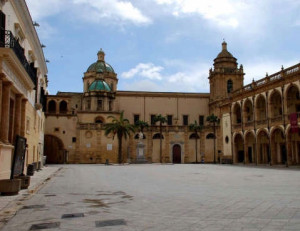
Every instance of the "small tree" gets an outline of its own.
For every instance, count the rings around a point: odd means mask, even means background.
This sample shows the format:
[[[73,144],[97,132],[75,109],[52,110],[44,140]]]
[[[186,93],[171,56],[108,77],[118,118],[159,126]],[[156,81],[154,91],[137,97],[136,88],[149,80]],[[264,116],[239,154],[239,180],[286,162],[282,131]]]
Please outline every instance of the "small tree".
[[[189,127],[190,131],[194,132],[195,136],[195,147],[196,159],[196,163],[198,163],[197,154],[197,143],[199,135],[198,137],[198,133],[199,131],[201,137],[201,132],[203,128],[203,126],[202,125],[198,125],[196,120],[194,123],[189,125]],[[201,143],[201,138],[200,141]],[[200,145],[201,147],[201,144]]]
[[[214,141],[214,163],[216,163],[216,156],[215,151],[216,147],[215,146],[216,146],[215,142],[216,136],[216,123],[220,122],[219,121],[218,117],[213,114],[212,114],[208,116],[206,120],[211,124],[213,125],[213,130],[214,138],[213,136]]]
[[[167,119],[160,114],[158,116],[157,114],[154,118],[154,122],[156,122],[154,123],[159,122],[160,138],[160,161],[162,164],[162,125],[167,122]]]
[[[122,162],[122,140],[123,136],[126,140],[130,133],[135,131],[135,127],[129,123],[129,120],[124,118],[124,112],[122,111],[119,118],[117,118],[113,116],[109,116],[108,119],[112,119],[112,122],[104,125],[105,131],[105,135],[108,136],[109,134],[113,134],[113,140],[116,134],[117,135],[118,143],[118,161],[120,165]]]

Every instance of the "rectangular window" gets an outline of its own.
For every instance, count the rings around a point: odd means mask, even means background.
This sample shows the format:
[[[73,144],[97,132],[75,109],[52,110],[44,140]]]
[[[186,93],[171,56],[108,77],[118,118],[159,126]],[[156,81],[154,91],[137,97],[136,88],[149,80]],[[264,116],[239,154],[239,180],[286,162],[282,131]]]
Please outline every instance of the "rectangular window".
[[[90,110],[91,108],[91,100],[89,98],[86,102],[87,108],[87,110]]]
[[[168,125],[172,125],[172,115],[167,115],[167,123]]]
[[[97,103],[97,110],[103,110],[103,105],[102,100],[98,100]]]
[[[155,115],[151,115],[151,125],[155,125],[155,120],[154,122]]]
[[[109,111],[112,111],[113,109],[113,105],[111,99],[109,102]]]
[[[186,126],[188,125],[188,115],[183,115],[183,125]]]
[[[205,116],[201,115],[199,117],[199,125],[202,125],[203,127],[204,123],[204,117]]]
[[[135,114],[134,117],[134,124],[138,123],[136,122],[139,121],[139,115]]]
[[[76,141],[76,137],[72,137],[72,142],[75,143]]]

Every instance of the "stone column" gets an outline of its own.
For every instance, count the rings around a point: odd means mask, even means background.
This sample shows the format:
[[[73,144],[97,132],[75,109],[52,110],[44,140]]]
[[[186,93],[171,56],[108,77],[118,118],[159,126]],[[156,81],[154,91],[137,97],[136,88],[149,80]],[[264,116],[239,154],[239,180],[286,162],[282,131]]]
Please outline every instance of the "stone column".
[[[25,132],[26,126],[26,107],[27,99],[22,99],[21,102],[21,120],[20,125],[21,123],[20,131],[20,135],[24,137],[25,137],[26,130]]]
[[[22,100],[22,96],[23,95],[20,94],[16,95],[15,108],[15,116],[14,114],[15,119],[14,126],[14,140],[17,135],[21,135],[21,122],[22,112],[21,108]]]
[[[59,114],[60,102],[60,101],[55,100],[56,106],[56,112],[54,113]]]
[[[243,146],[244,150],[244,164],[248,164],[249,163],[248,154],[248,145],[247,141],[244,141],[244,148]],[[245,137],[244,139],[246,139]]]
[[[2,105],[2,109],[1,128],[1,139],[6,143],[8,143],[9,129],[9,120],[10,102],[10,93],[11,85],[13,85],[9,82],[3,82],[2,85]]]
[[[0,126],[1,124],[2,110],[2,93],[3,95],[2,85],[3,79],[2,81],[3,78],[0,74]]]

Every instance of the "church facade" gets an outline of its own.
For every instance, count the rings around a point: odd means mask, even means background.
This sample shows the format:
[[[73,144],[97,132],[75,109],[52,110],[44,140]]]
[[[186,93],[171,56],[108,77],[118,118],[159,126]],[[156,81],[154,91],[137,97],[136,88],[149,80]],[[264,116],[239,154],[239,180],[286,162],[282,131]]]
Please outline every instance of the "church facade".
[[[97,55],[97,61],[89,66],[83,77],[83,92],[79,93],[69,92],[59,92],[55,95],[48,95],[46,104],[45,151],[48,163],[103,163],[107,162],[116,163],[118,146],[117,139],[104,135],[104,124],[110,122],[110,116],[118,117],[123,110],[125,117],[133,124],[138,120],[147,121],[150,126],[144,130],[143,139],[139,139],[138,131],[123,142],[122,157],[123,162],[136,163],[140,153],[138,145],[141,141],[143,145],[142,153],[148,163],[183,163],[202,162],[209,163],[213,162],[255,164],[300,164],[300,139],[297,127],[300,121],[300,103],[299,98],[300,82],[300,64],[286,69],[245,86],[243,85],[244,73],[243,66],[237,64],[237,60],[227,49],[227,43],[223,42],[221,51],[214,60],[214,68],[209,70],[210,93],[181,93],[122,91],[117,90],[118,79],[113,67],[105,61],[105,54],[101,49]],[[165,116],[168,122],[163,125],[162,136],[162,159],[160,159],[160,138],[159,127],[154,121],[154,117],[159,114]],[[204,127],[198,135],[189,130],[189,125],[196,122]],[[219,119],[215,124],[210,123],[205,119],[212,114],[216,115]],[[291,127],[290,118],[294,119]]]

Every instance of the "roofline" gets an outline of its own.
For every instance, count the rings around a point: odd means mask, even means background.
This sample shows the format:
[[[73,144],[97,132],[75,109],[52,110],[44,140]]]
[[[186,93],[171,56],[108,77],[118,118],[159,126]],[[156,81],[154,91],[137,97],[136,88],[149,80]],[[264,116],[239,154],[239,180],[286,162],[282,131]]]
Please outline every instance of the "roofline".
[[[138,96],[136,95],[143,96],[156,96],[171,97],[169,96],[176,97],[184,97],[182,96],[189,97],[199,97],[208,98],[210,97],[210,93],[201,93],[177,92],[159,92],[141,91],[117,91],[116,94],[116,96],[129,96],[133,95]]]

